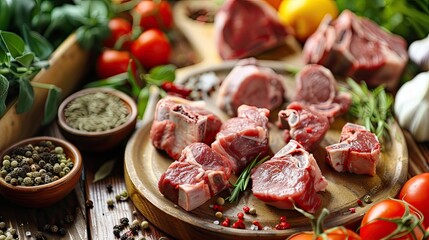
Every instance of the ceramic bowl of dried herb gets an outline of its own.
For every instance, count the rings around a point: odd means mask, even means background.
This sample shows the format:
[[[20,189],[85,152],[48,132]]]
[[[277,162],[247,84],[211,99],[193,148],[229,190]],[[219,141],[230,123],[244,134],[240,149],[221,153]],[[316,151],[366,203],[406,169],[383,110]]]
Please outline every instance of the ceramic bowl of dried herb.
[[[0,194],[5,198],[19,205],[32,208],[37,208],[49,206],[62,199],[73,190],[80,178],[82,173],[82,158],[80,152],[74,145],[67,141],[59,138],[44,136],[40,136],[23,140],[12,145],[5,149],[0,155]]]
[[[100,87],[95,88],[89,88],[78,91],[66,98],[60,105],[58,112],[58,124],[62,133],[65,138],[77,146],[80,151],[99,152],[113,149],[126,140],[132,133],[135,129],[137,120],[138,113],[136,103],[131,97],[121,91],[110,88]]]

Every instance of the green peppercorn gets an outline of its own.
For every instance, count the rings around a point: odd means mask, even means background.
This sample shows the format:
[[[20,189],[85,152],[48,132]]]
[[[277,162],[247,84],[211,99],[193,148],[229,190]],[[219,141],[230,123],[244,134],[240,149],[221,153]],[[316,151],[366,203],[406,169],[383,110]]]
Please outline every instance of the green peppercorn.
[[[63,168],[63,172],[67,173],[66,174],[70,172],[70,168],[66,166],[66,167]]]
[[[7,170],[1,170],[0,172],[0,176],[4,178],[7,174],[8,173]]]
[[[62,170],[61,166],[57,163],[56,163],[53,168],[54,173],[59,174]]]
[[[18,165],[18,161],[14,160],[10,162],[10,166],[13,168],[16,168]]]
[[[10,182],[12,178],[10,175],[8,175],[4,177],[4,178],[7,183],[11,183]]]
[[[0,229],[2,230],[6,230],[7,226],[5,222],[0,222]]]
[[[8,155],[4,155],[3,160],[9,160],[12,158]]]
[[[256,214],[256,208],[253,208],[253,207],[249,209],[249,214],[254,215]]]
[[[29,186],[33,185],[34,182],[33,181],[30,177],[27,177],[23,179],[23,181],[24,185]]]
[[[53,176],[51,180],[51,181],[55,181],[59,180],[59,177],[57,176]]]
[[[17,186],[19,183],[18,179],[14,178],[13,177],[10,181],[10,184],[14,185],[12,186]]]
[[[10,160],[6,160],[8,159],[4,160],[3,159],[2,165],[6,167],[9,167],[11,164]]]
[[[55,147],[54,151],[56,152],[54,153],[60,154],[64,153],[63,148],[61,146],[57,146],[58,147]]]
[[[0,235],[0,240],[5,240],[6,238],[6,236],[4,235]]]
[[[114,201],[112,199],[108,199],[107,202],[108,207],[110,208],[114,207]]]
[[[222,218],[223,216],[222,212],[219,211],[215,213],[215,217],[218,218]]]
[[[142,221],[141,223],[141,227],[142,229],[146,229],[149,228],[149,222],[147,221]]]
[[[13,236],[17,234],[17,230],[13,228],[9,228],[8,231],[12,236],[13,234]]]
[[[63,171],[62,170],[59,174],[60,179],[61,178],[64,177],[66,173]]]
[[[30,151],[26,151],[25,154],[26,157],[31,157],[32,156],[32,152]]]

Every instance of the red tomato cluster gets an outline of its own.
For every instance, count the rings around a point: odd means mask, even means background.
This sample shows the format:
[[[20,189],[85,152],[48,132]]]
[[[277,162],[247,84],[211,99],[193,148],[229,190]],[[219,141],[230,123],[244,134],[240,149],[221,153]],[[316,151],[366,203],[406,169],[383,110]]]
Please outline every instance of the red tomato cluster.
[[[405,240],[417,240],[428,239],[429,235],[429,173],[422,173],[411,178],[405,183],[400,192],[397,199],[384,199],[374,204],[365,214],[362,220],[359,230],[359,234],[343,227],[337,227],[325,230],[321,233],[307,232],[298,233],[290,237],[289,240],[314,239],[320,239],[343,240],[350,239],[377,240],[382,239]]]
[[[150,0],[142,0],[128,12],[135,19],[139,19],[140,23],[133,23],[125,18],[119,17],[112,18],[108,24],[111,34],[109,38],[105,40],[104,44],[105,48],[100,54],[98,58],[96,67],[98,76],[102,78],[106,78],[121,73],[126,72],[131,58],[137,59],[144,68],[149,69],[159,65],[168,64],[170,57],[172,47],[168,38],[164,32],[170,30],[173,25],[173,20],[171,6],[167,1],[163,1],[159,2]],[[133,40],[133,26],[140,28],[141,34]]]

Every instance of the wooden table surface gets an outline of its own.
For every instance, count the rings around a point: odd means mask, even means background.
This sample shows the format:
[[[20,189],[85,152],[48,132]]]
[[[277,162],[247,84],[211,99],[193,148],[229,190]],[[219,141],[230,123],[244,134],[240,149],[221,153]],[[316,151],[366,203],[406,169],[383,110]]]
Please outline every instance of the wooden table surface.
[[[136,219],[140,222],[146,219],[140,214],[134,206],[131,200],[116,202],[114,197],[126,190],[124,179],[123,160],[126,141],[121,145],[109,152],[95,153],[82,152],[84,163],[84,168],[81,181],[76,187],[74,191],[61,201],[50,207],[38,209],[21,207],[0,197],[0,221],[6,222],[8,226],[16,229],[20,239],[35,239],[36,232],[42,232],[49,239],[92,239],[96,240],[109,239],[115,239],[112,228],[120,223],[120,219],[125,217],[132,221]],[[201,56],[202,60],[198,65],[206,65],[220,60],[211,58],[215,53],[212,48],[205,47],[208,41],[213,41],[212,31],[208,31],[204,26],[196,24],[190,27],[182,24],[189,24],[186,19],[180,19],[178,26],[187,36],[194,35],[189,39]],[[416,144],[408,132],[403,131],[407,141],[409,160],[409,166],[408,177],[424,172],[429,172],[429,143]],[[174,236],[168,236],[150,223],[148,229],[139,231],[137,239],[143,238],[147,239],[174,239]],[[105,179],[93,183],[94,175],[103,163],[110,160],[115,160],[114,171]],[[42,129],[37,135],[49,135],[61,137],[57,125],[53,124]],[[65,235],[45,231],[44,227],[48,224],[65,228]],[[107,204],[108,199],[113,199],[115,203],[113,208],[109,208]],[[184,12],[175,11],[175,19],[179,19]],[[92,208],[85,206],[88,199],[94,203]],[[193,35],[193,31],[199,31],[204,34]],[[108,192],[108,185],[112,185],[112,191]],[[122,234],[127,231],[123,229]]]

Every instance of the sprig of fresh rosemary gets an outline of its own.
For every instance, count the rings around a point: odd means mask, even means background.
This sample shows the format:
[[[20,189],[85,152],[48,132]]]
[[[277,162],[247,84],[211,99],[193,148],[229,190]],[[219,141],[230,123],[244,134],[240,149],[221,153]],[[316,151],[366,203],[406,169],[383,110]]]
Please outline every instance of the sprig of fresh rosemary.
[[[350,92],[352,96],[352,104],[350,108],[349,113],[352,117],[356,118],[359,123],[364,125],[367,129],[375,134],[381,142],[383,138],[389,138],[389,129],[390,131],[389,122],[393,118],[392,109],[394,99],[392,95],[386,92],[384,86],[381,85],[372,90],[369,90],[365,82],[357,83],[352,79],[348,78],[347,82],[350,87]]]
[[[237,179],[235,184],[233,186],[231,193],[232,194],[225,199],[230,202],[235,202],[239,197],[241,193],[245,191],[247,187],[250,180],[250,178],[251,170],[255,167],[261,164],[270,158],[268,157],[270,156],[265,156],[265,157],[259,160],[259,154],[243,171]]]

